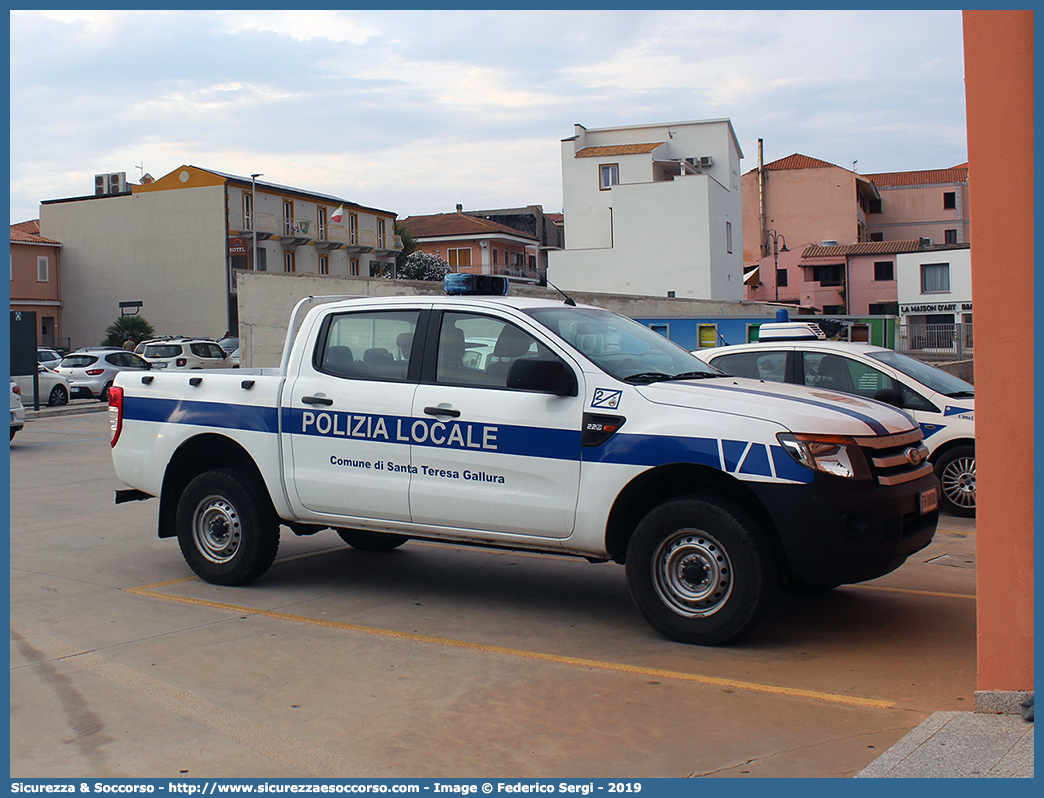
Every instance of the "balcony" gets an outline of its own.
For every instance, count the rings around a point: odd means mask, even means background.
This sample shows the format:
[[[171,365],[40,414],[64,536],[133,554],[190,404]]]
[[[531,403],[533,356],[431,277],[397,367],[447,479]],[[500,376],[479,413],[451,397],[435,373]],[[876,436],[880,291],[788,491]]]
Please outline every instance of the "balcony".
[[[280,243],[284,246],[294,247],[314,241],[316,237],[316,223],[312,220],[301,220],[294,218],[283,218],[279,235]]]
[[[403,247],[402,241],[400,235],[384,235],[382,236],[376,236],[376,243],[374,251],[378,257],[388,257],[393,256],[402,251]]]
[[[238,225],[238,229],[230,230],[230,234],[248,234],[253,236],[254,232],[253,224],[256,218],[256,234],[259,241],[267,240],[279,235],[280,227],[274,215],[266,213],[259,213],[252,215],[248,213],[236,215],[230,218],[230,225]]]
[[[375,252],[377,245],[377,236],[375,231],[363,230],[347,230],[344,249],[351,255],[355,255]]]

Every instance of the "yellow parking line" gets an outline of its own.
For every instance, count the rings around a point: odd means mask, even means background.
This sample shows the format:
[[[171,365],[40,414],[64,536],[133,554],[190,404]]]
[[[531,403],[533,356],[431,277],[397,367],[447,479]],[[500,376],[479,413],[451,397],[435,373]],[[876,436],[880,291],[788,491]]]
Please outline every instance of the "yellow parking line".
[[[673,671],[559,655],[463,641],[334,621],[195,598],[163,593],[153,589],[193,579],[189,578],[129,589],[129,593],[215,609],[331,628],[466,650],[505,655],[553,663],[570,665],[692,682],[707,685],[788,697],[808,698],[827,702],[868,708],[889,709],[895,706],[894,702],[855,696],[779,686]]]
[[[954,598],[976,600],[976,594],[965,594],[930,591],[893,587],[862,584],[854,584],[844,586],[849,587],[886,592],[892,592],[933,597]]]

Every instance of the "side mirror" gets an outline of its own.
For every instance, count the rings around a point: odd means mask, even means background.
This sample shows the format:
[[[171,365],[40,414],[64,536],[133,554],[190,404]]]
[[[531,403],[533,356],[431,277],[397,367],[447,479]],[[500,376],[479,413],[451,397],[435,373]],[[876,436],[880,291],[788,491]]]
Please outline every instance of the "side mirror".
[[[513,362],[508,372],[507,387],[513,389],[564,396],[578,396],[578,386],[575,374],[564,362],[556,358],[523,358]]]
[[[878,401],[889,404],[901,409],[903,408],[903,402],[900,392],[893,389],[881,389],[876,392],[873,398]]]

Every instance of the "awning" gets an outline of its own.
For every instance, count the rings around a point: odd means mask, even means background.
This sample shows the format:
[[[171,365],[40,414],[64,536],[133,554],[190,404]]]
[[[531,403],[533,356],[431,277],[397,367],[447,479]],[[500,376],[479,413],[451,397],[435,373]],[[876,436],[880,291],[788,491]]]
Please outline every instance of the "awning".
[[[759,273],[760,267],[756,266],[744,273],[743,281],[745,285],[755,285],[760,284]]]

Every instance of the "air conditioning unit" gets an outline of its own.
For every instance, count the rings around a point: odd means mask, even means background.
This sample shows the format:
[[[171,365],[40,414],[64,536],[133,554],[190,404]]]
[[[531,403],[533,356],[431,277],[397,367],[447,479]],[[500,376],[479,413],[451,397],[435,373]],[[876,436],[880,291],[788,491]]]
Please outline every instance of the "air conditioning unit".
[[[825,240],[820,242],[820,247],[831,247],[838,246],[838,240]]]
[[[125,171],[117,173],[111,173],[107,175],[108,194],[114,194],[126,192],[128,190]]]
[[[713,161],[712,157],[708,156],[701,156],[699,159],[699,166],[705,168],[709,167],[713,165]]]
[[[95,196],[102,196],[108,194],[108,174],[95,174]]]

